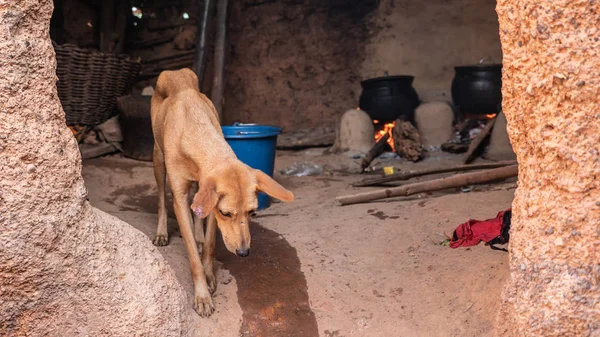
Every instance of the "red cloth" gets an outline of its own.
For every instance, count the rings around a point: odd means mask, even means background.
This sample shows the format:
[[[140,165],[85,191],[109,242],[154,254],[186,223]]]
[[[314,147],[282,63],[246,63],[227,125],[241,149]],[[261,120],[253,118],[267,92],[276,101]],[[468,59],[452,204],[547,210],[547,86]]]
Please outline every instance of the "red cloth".
[[[503,218],[505,211],[498,212],[497,218],[481,221],[472,219],[467,222],[462,224],[457,227],[454,234],[457,240],[450,240],[450,247],[453,248],[472,246],[476,245],[481,241],[487,242],[499,236],[503,222]]]

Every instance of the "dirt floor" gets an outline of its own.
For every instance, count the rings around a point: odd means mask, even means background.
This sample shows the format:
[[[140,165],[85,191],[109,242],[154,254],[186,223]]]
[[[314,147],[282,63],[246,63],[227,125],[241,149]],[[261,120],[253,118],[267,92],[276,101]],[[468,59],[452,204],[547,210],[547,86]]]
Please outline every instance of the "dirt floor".
[[[316,336],[331,337],[356,336],[490,336],[498,306],[502,284],[508,274],[507,254],[482,245],[454,250],[439,244],[456,226],[470,218],[486,219],[511,206],[515,183],[480,186],[467,193],[457,190],[342,207],[333,200],[335,196],[378,188],[354,188],[349,185],[364,176],[348,173],[356,170],[357,162],[343,155],[322,155],[323,148],[296,152],[279,152],[276,164],[277,172],[299,161],[323,164],[324,172],[317,176],[299,177],[276,174],[276,179],[295,193],[296,201],[288,204],[276,203],[256,216],[252,225],[252,255],[246,259],[229,254],[219,241],[217,251],[218,287],[215,297],[216,312],[208,319],[197,317],[194,322],[198,336]],[[83,171],[91,204],[127,222],[152,238],[156,227],[156,190],[151,163],[112,156],[84,161]],[[188,262],[174,215],[170,210],[169,220],[170,244],[157,249],[164,255],[188,293],[192,295],[192,284]],[[438,153],[417,164],[391,160],[387,163],[403,170],[458,164],[460,157]]]

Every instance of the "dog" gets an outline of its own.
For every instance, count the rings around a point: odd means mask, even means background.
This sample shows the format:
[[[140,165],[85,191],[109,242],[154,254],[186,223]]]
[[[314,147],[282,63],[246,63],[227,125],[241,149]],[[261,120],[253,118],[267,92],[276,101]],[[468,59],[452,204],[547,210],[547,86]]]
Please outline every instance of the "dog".
[[[224,139],[218,115],[212,102],[198,90],[198,78],[189,68],[175,71],[163,71],[159,76],[151,102],[152,127],[155,141],[153,156],[154,173],[158,189],[158,225],[153,244],[157,246],[168,245],[166,198],[166,177],[172,190],[174,210],[189,258],[194,286],[194,308],[199,315],[207,317],[213,313],[214,307],[211,296],[217,285],[213,269],[216,229],[220,230],[227,250],[241,257],[249,256],[251,239],[249,228],[250,219],[258,207],[257,193],[261,191],[277,199],[287,202],[293,201],[293,194],[260,170],[253,169],[239,161],[231,148]],[[190,206],[190,187],[197,182],[198,189]],[[206,233],[203,232],[203,221],[206,220]],[[202,246],[201,258],[197,246]]]

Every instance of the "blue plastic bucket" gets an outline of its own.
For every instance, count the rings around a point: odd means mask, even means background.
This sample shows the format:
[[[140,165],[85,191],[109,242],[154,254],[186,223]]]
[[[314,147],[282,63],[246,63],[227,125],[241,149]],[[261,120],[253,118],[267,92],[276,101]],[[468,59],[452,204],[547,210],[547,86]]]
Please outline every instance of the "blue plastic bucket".
[[[277,127],[253,124],[248,124],[234,123],[233,126],[222,126],[222,130],[225,138],[239,160],[251,167],[262,171],[272,177],[274,172],[274,168],[277,136],[281,133],[281,128]],[[269,207],[271,203],[271,197],[261,192],[258,195],[258,209],[264,209]]]

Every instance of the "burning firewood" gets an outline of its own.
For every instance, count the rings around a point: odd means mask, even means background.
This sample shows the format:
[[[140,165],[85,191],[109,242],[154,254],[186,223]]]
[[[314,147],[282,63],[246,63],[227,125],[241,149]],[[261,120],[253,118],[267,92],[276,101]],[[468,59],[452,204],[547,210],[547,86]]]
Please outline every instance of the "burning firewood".
[[[476,138],[471,141],[470,145],[464,160],[464,163],[467,164],[473,161],[480,153],[483,146],[485,140],[491,135],[491,131],[496,121],[497,115],[491,115],[494,116],[490,119],[488,119],[486,124],[482,131],[478,134]]]
[[[381,140],[384,136],[387,136],[385,140],[385,141],[393,151],[395,150],[395,146],[394,141],[393,134],[392,132],[397,122],[395,120],[394,122],[384,123],[381,128],[375,133],[375,141],[377,142]],[[373,121],[375,125],[380,125],[380,122],[377,120]]]
[[[361,168],[363,172],[366,169],[374,159],[384,152],[388,144],[388,140],[391,134],[387,133],[382,136],[361,161]]]
[[[404,159],[416,162],[423,158],[424,149],[421,143],[421,138],[416,128],[408,121],[397,120],[392,132],[395,152]]]
[[[421,160],[424,151],[421,142],[420,136],[417,130],[410,122],[401,120],[382,124],[375,119],[374,124],[380,128],[375,133],[375,137],[376,143],[363,159],[361,165],[363,171],[369,166],[372,161],[389,148],[403,158],[407,160],[416,161]]]
[[[491,120],[495,120],[496,114],[481,114],[477,115],[466,115],[466,119],[455,126],[456,131],[453,137],[443,144],[441,146],[442,151],[453,153],[463,153],[470,150],[471,143],[478,141],[479,136],[483,136],[482,134],[486,126],[488,126]],[[476,145],[481,145],[481,142]]]

